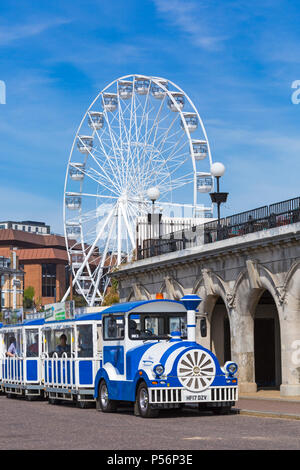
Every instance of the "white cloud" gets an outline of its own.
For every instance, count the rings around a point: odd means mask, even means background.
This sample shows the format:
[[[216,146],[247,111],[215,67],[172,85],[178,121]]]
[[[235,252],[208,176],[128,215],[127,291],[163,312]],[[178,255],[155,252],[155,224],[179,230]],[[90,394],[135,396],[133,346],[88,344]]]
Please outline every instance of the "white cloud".
[[[64,24],[69,23],[69,20],[61,18],[56,18],[42,22],[36,23],[29,22],[24,24],[18,25],[0,26],[0,46],[6,46],[15,41],[38,35],[51,28],[59,26]]]
[[[218,50],[222,47],[222,43],[229,37],[224,35],[215,34],[208,25],[207,19],[205,13],[205,4],[199,2],[188,1],[190,2],[184,2],[180,0],[153,0],[154,3],[158,12],[172,24],[188,35],[194,46],[209,50]]]

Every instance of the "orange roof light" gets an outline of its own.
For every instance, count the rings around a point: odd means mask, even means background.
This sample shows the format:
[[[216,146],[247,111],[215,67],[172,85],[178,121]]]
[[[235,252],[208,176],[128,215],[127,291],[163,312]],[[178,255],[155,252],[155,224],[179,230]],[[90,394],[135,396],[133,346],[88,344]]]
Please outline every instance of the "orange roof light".
[[[163,293],[156,293],[156,299],[163,299],[164,298]]]

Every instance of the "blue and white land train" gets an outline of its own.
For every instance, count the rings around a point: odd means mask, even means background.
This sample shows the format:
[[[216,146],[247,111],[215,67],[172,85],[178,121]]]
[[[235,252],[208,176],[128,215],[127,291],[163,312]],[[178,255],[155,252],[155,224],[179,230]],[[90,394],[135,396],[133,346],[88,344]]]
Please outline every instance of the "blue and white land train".
[[[143,417],[151,417],[156,415],[159,409],[181,407],[189,403],[197,404],[199,410],[208,410],[218,413],[230,410],[238,398],[237,365],[233,362],[227,362],[222,368],[213,353],[196,342],[196,310],[201,300],[197,295],[184,296],[181,301],[165,300],[140,301],[116,304],[98,313],[82,315],[71,320],[53,321],[38,320],[14,326],[10,325],[0,328],[1,341],[0,342],[0,383],[2,390],[8,396],[23,395],[30,399],[34,397],[46,398],[52,403],[62,400],[70,400],[76,402],[78,406],[83,407],[92,402],[96,402],[96,408],[104,412],[114,412],[121,402],[131,402],[134,406],[134,413]],[[13,357],[6,357],[6,351],[12,334],[16,337],[17,354]],[[66,337],[67,349],[62,350],[58,343],[62,335]],[[39,343],[34,355],[32,346],[33,337]]]

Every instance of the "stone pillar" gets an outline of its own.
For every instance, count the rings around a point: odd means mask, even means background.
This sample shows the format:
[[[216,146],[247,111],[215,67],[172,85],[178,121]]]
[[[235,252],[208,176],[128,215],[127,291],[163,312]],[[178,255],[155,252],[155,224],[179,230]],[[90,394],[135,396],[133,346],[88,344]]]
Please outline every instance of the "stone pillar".
[[[280,394],[283,396],[296,396],[300,395],[300,271],[298,270],[294,277],[283,304],[283,310],[281,330],[282,358],[282,383],[280,389]]]
[[[240,393],[252,393],[257,391],[257,386],[255,382],[254,355],[254,322],[249,310],[245,297],[240,295],[230,313],[231,337],[231,348],[232,360],[238,364],[238,369],[239,389]]]

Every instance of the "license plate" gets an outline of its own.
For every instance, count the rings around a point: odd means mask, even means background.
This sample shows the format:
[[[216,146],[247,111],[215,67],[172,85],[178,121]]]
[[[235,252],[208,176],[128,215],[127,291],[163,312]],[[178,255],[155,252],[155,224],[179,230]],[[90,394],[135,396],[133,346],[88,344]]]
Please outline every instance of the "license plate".
[[[211,396],[210,391],[211,390],[207,390],[203,392],[198,393],[194,393],[189,391],[183,390],[182,395],[183,400],[187,402],[193,403],[194,402],[200,402],[209,401]]]

